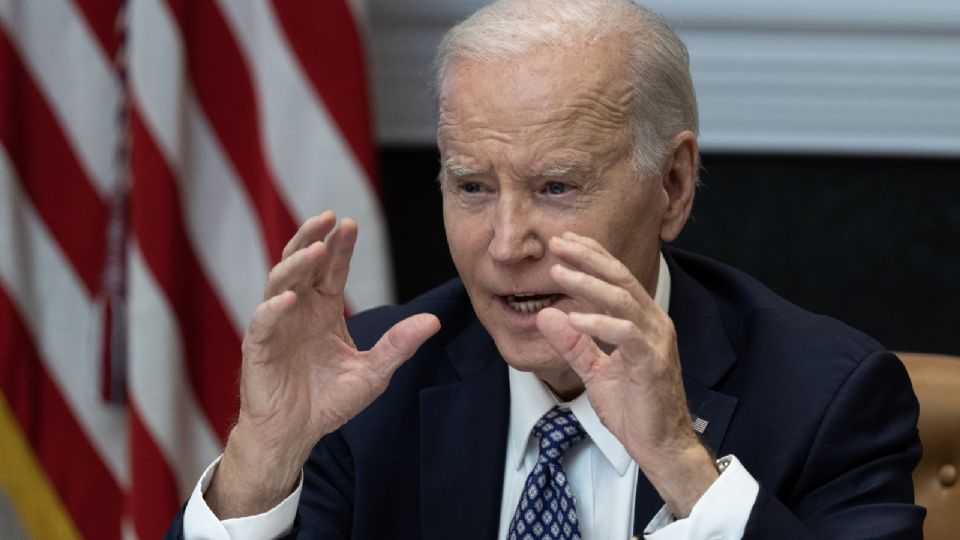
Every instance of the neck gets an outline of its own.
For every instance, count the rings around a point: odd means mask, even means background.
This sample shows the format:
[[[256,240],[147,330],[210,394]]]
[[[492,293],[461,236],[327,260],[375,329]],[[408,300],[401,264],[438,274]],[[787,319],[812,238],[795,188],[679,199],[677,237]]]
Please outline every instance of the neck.
[[[567,402],[571,401],[580,395],[584,390],[584,385],[582,381],[571,368],[562,372],[545,375],[538,374],[541,381],[562,401]]]

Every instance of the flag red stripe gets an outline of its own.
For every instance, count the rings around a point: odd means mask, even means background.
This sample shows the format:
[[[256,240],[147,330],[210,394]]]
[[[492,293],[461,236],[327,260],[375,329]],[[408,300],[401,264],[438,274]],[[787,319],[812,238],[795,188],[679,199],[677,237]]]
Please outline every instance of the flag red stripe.
[[[106,205],[82,169],[61,127],[33,79],[27,71],[5,32],[0,27],[0,79],[5,82],[0,98],[0,139],[19,174],[24,191],[29,195],[40,216],[57,240],[74,269],[85,285],[90,296],[94,296],[100,289],[105,252],[105,237],[108,212]]]
[[[83,15],[87,23],[91,28],[110,62],[115,59],[121,40],[121,35],[118,30],[118,18],[123,0],[73,0]]]
[[[169,527],[174,516],[182,503],[176,484],[174,473],[169,464],[143,424],[135,404],[131,404],[129,428],[132,462],[132,493],[139,495],[129,498],[129,511],[138,537],[142,539],[161,538]]]
[[[32,338],[0,281],[0,388],[24,434],[78,528],[85,538],[119,539],[121,535],[121,519],[124,506],[123,493],[83,430],[46,369],[33,343]]]
[[[175,313],[184,345],[185,357],[184,362],[189,372],[195,395],[221,441],[225,441],[228,430],[239,406],[236,383],[240,366],[240,338],[203,271],[185,229],[176,182],[172,173],[142,120],[139,111],[135,110],[131,120],[131,168],[133,176],[131,199],[132,227],[144,257]]]
[[[267,166],[262,144],[255,90],[241,51],[227,23],[212,0],[168,0],[171,10],[179,24],[187,58],[187,69],[199,100],[219,140],[230,159],[258,214],[268,252],[273,262],[280,261],[282,249],[295,232],[297,227],[273,181]]]
[[[273,0],[273,6],[289,43],[310,82],[336,123],[374,188],[380,190],[376,174],[372,126],[368,104],[369,96],[362,43],[352,14],[345,0]]]

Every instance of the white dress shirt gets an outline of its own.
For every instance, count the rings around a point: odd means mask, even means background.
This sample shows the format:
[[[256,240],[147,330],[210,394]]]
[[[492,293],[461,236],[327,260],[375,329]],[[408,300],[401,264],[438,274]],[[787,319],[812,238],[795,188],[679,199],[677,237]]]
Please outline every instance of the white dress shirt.
[[[557,404],[568,406],[584,428],[587,438],[569,450],[563,461],[575,500],[583,540],[618,539],[628,540],[633,534],[635,492],[639,468],[619,441],[604,427],[584,394],[568,403],[561,403],[534,374],[517,371],[511,367],[509,373],[511,403],[498,538],[505,538],[527,476],[538,459],[537,445],[530,433],[536,421]],[[731,463],[695,505],[687,518],[675,521],[664,505],[644,529],[644,538],[651,540],[681,540],[692,539],[731,540],[741,538],[758,492],[758,484],[734,456]],[[205,471],[188,501],[183,523],[185,539],[248,540],[284,536],[292,527],[302,487],[302,479],[296,490],[276,507],[260,515],[220,521],[207,506],[203,496],[220,458]],[[661,255],[655,301],[669,313],[670,275],[665,261]]]

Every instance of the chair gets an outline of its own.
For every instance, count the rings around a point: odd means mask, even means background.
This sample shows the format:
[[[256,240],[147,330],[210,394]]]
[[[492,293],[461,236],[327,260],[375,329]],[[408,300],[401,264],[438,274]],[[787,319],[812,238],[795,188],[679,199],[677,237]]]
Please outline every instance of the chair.
[[[914,353],[897,353],[907,369],[920,405],[919,433],[924,452],[921,460],[913,474],[916,501],[928,510],[924,528],[924,535],[928,540],[955,539],[960,537],[960,461],[960,357]]]

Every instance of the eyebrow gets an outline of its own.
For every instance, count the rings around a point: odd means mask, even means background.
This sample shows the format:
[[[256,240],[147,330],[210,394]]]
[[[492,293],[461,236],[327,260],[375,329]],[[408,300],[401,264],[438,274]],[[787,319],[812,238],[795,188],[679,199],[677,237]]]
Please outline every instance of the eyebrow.
[[[478,174],[481,171],[449,160],[443,165],[443,170],[448,175],[453,177],[460,178]]]
[[[582,167],[566,164],[558,165],[551,166],[541,171],[537,176],[548,177],[557,177],[564,176],[573,171],[580,172],[584,170]]]
[[[531,176],[537,177],[552,178],[560,178],[566,176],[571,173],[578,173],[591,178],[596,175],[596,171],[592,168],[577,164],[559,164],[552,165]],[[442,166],[437,179],[440,183],[444,176],[452,178],[465,178],[483,173],[478,169],[458,163],[452,159],[448,159]]]
[[[596,171],[592,168],[576,164],[559,164],[550,166],[544,169],[538,174],[536,176],[548,178],[557,178],[566,176],[572,173],[580,174],[588,178],[592,178],[596,176]]]

